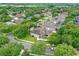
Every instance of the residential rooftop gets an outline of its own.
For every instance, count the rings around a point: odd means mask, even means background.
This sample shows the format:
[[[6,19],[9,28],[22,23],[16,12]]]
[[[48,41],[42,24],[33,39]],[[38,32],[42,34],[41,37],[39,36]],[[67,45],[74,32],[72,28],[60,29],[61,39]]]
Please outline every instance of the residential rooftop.
[[[56,30],[64,21],[64,20],[68,15],[68,13],[66,12],[61,13],[59,16],[54,17],[49,21],[45,23],[39,27],[35,28],[32,32],[31,30],[31,35],[35,36],[36,37],[42,38],[42,37],[50,35],[52,32],[56,32]]]

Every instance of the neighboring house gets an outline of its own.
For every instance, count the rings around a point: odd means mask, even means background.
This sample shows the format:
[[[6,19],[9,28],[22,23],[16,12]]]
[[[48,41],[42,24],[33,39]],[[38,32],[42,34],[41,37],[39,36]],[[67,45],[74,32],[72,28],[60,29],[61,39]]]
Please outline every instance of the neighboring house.
[[[19,13],[14,10],[10,10],[9,9],[8,14],[14,14]]]
[[[31,30],[31,35],[35,36],[33,37],[41,38],[45,36],[47,36],[52,32],[56,32],[56,28],[53,23],[48,22],[48,23],[45,24],[41,26],[36,28],[32,31]]]
[[[31,20],[32,18],[32,16],[28,16],[27,19],[27,20]]]
[[[38,38],[43,37],[45,34],[45,32],[43,31],[44,30],[39,27],[37,28],[32,31],[31,30],[31,35]]]
[[[42,24],[43,24],[48,21],[52,19],[52,15],[51,12],[47,12],[45,13],[41,13],[45,16],[41,19],[38,19],[40,20],[36,22],[36,25],[39,26]]]
[[[49,36],[52,32],[56,32],[57,29],[61,26],[64,21],[65,17],[69,16],[68,15],[68,13],[64,13],[64,11],[62,14],[57,17],[55,17],[49,21],[45,23],[39,27],[38,27],[31,31],[31,35],[38,38],[43,38],[45,36]]]
[[[18,12],[11,10],[9,10],[8,13],[10,17],[13,17],[13,14],[16,14]]]
[[[76,16],[75,24],[79,24],[79,16]]]
[[[22,14],[17,14],[12,18],[11,22],[17,23],[21,23],[23,21],[24,17],[24,15]]]
[[[35,14],[34,16],[39,18],[40,16],[41,18],[40,14]]]

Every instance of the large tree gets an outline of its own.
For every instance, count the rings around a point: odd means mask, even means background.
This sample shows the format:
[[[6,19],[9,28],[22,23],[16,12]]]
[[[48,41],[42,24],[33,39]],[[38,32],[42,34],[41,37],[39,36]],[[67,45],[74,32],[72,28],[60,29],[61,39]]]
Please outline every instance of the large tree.
[[[7,14],[2,14],[0,17],[0,22],[6,22],[11,20],[11,17]]]
[[[13,32],[15,36],[21,39],[21,38],[25,38],[27,34],[28,36],[29,32],[29,26],[28,28],[26,24],[21,24],[19,25],[18,26]]]
[[[74,40],[72,36],[73,35],[64,34],[60,36],[61,42],[62,43],[67,43],[68,45],[72,45],[72,44]]]
[[[52,44],[57,45],[61,43],[60,40],[59,35],[56,33],[51,33],[53,34],[48,37],[48,41],[52,46]]]
[[[44,55],[45,53],[46,46],[45,42],[41,41],[39,41],[34,44],[33,45],[31,49],[31,52],[34,54],[40,55]]]
[[[17,44],[11,43],[12,44],[8,44],[5,46],[0,48],[0,56],[18,56],[19,55],[22,48],[23,48],[21,44]]]
[[[3,44],[4,45],[8,43],[8,39],[6,35],[0,32],[0,48]]]
[[[58,34],[60,35],[61,43],[65,43],[73,46],[74,47],[79,48],[78,44],[79,46],[79,39],[78,41],[79,37],[79,25],[77,24],[67,24],[65,25],[59,29]],[[76,42],[77,42],[77,43],[76,44]]]
[[[57,56],[73,56],[77,55],[77,53],[75,49],[71,46],[66,44],[59,44],[55,49],[54,55]]]

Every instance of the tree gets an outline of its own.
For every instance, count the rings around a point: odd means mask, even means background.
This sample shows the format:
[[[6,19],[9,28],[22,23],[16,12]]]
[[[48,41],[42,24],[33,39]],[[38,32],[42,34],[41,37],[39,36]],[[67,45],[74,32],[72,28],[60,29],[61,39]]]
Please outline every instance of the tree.
[[[23,48],[21,44],[17,44],[11,43],[9,44],[8,44],[5,46],[0,48],[0,56],[18,56],[19,55],[22,48]]]
[[[29,27],[25,24],[21,24],[23,25],[19,25],[13,32],[15,36],[21,39],[21,38],[25,38],[27,34],[28,36],[29,32]]]
[[[58,30],[58,35],[59,33],[60,37],[62,43],[67,43],[65,44],[71,45],[75,48],[79,48],[78,46],[79,44],[79,39],[78,41],[79,35],[79,25],[75,24],[67,24],[65,25]]]
[[[75,48],[79,48],[79,38],[75,38],[72,44],[73,47]]]
[[[53,16],[58,16],[59,13],[55,12],[54,11]]]
[[[13,31],[18,27],[15,25],[9,25],[11,26],[3,25],[5,26],[1,28],[1,32],[6,33],[8,33]]]
[[[33,45],[31,49],[32,52],[31,53],[39,55],[44,55],[45,53],[46,46],[45,42],[41,41],[39,41],[34,44]]]
[[[2,33],[0,33],[0,48],[3,44],[4,45],[8,43],[8,39],[7,36]]]
[[[69,23],[73,23],[73,22],[75,18],[76,17],[71,16],[67,16],[69,17],[66,17],[64,24]]]
[[[74,40],[72,36],[73,35],[64,34],[60,36],[61,42],[61,43],[65,43],[69,45],[73,45],[72,44]]]
[[[52,44],[56,45],[60,44],[60,39],[58,34],[57,33],[53,33],[52,35],[48,37],[48,41],[52,46]]]
[[[7,15],[9,14],[5,15],[7,14],[2,14],[0,17],[0,22],[6,22],[11,20],[11,17],[9,16]]]
[[[77,53],[75,49],[71,46],[66,44],[59,44],[55,49],[54,55],[57,56],[73,56],[77,55]]]
[[[2,32],[2,29],[5,28],[5,24],[2,22],[0,22],[0,32]]]
[[[78,12],[79,8],[70,8],[68,11],[70,16],[78,16],[79,14],[79,10]]]

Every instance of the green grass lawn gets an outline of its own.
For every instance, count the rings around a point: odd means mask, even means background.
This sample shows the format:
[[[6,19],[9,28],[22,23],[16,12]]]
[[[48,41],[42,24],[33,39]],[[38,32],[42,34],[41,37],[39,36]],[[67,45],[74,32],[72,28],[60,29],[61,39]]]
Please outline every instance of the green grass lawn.
[[[29,35],[27,36],[26,36],[24,40],[35,42],[37,41],[37,38],[33,37]]]
[[[32,43],[32,44],[36,42],[37,40],[37,38],[33,37],[29,35],[27,36],[23,39],[20,39],[16,37],[16,40],[25,42]]]

